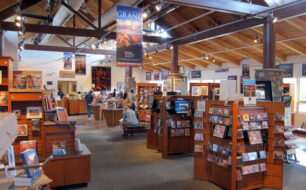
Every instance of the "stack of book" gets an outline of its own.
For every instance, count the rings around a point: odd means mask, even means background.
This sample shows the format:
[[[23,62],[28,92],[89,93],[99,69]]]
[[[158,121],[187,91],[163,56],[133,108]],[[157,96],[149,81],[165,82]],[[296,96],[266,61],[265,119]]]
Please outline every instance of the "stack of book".
[[[40,172],[36,172],[34,176],[30,177],[26,173],[22,173],[13,178],[14,180],[14,185],[17,186],[33,186],[37,180],[41,178],[42,173],[41,169],[36,170]]]

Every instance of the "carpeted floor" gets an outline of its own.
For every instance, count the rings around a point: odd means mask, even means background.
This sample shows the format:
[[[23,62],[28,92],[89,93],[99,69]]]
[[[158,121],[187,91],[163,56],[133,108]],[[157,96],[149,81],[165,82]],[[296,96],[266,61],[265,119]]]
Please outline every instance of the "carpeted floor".
[[[92,153],[92,159],[91,166],[92,172],[91,181],[87,187],[82,187],[77,189],[96,190],[185,190],[216,190],[220,188],[213,184],[202,180],[197,180],[193,178],[193,155],[182,154],[171,156],[167,159],[162,159],[161,154],[154,150],[146,149],[146,138],[145,134],[138,134],[128,139],[122,138],[122,132],[119,127],[115,128],[107,128],[105,123],[100,121],[89,120],[87,125],[77,125],[77,137],[81,139],[82,143],[85,143]],[[306,167],[295,163],[291,164],[284,164],[284,190],[299,190],[306,189],[304,185],[306,178]],[[86,121],[86,116],[78,116],[73,118],[82,123]]]

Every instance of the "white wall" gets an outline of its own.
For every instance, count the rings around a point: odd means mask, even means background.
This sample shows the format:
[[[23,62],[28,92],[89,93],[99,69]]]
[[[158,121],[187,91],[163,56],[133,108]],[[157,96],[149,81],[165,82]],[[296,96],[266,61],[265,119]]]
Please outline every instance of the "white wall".
[[[103,65],[99,64],[99,60],[103,58],[101,55],[97,55],[87,54],[86,59],[87,65],[86,72],[86,76],[75,75],[75,78],[59,78],[59,71],[63,69],[64,65],[63,60],[63,53],[61,52],[34,51],[30,50],[25,50],[21,52],[21,59],[17,65],[15,70],[27,70],[42,71],[43,75],[43,82],[44,86],[49,80],[53,82],[53,86],[47,86],[48,89],[57,89],[57,80],[68,81],[77,81],[77,91],[89,91],[91,88],[91,66],[102,66],[111,67],[111,85],[112,91],[115,87],[117,90],[117,82],[124,82],[125,74],[125,67],[116,67],[114,63],[110,63]],[[137,69],[133,69],[133,75],[138,83],[144,81],[144,72]],[[74,71],[74,63],[72,68]]]
[[[17,32],[4,31],[4,56],[9,56],[13,58],[14,60],[14,64],[15,66],[18,61],[18,57],[17,50],[18,46],[17,37],[18,36]]]

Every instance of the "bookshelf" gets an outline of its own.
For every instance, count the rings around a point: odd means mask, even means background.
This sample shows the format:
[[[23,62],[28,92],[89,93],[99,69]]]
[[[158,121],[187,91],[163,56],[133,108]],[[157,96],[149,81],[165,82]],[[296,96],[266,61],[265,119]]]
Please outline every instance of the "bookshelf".
[[[278,102],[257,102],[257,106],[242,106],[242,102],[230,102],[225,106],[223,101],[206,101],[206,108],[203,117],[194,121],[203,122],[203,129],[195,129],[195,133],[203,134],[203,141],[195,141],[195,145],[203,146],[203,151],[194,152],[194,174],[195,178],[209,180],[220,186],[224,189],[253,189],[265,187],[268,188],[282,189],[283,167],[283,154],[277,154],[283,152],[283,147],[282,143],[277,143],[283,141],[283,135],[274,133],[275,126],[283,126],[285,122],[274,118],[278,115],[284,114],[284,103]],[[255,140],[251,137],[257,137]],[[260,134],[262,138],[259,138]]]
[[[9,103],[9,89],[12,84],[12,80],[13,64],[13,59],[10,57],[4,56],[0,56],[0,112],[11,112],[11,107]]]
[[[149,96],[153,96],[157,88],[157,84],[151,83],[137,83],[137,108],[139,121],[146,121],[145,117],[147,116],[145,115],[151,114],[147,106],[147,102],[149,98]]]

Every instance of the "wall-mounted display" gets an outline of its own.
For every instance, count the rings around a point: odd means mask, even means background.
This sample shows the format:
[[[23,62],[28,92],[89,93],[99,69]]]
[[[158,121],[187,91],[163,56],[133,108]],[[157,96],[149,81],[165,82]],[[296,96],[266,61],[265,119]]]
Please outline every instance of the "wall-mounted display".
[[[201,78],[201,71],[199,70],[197,71],[191,71],[191,78]]]
[[[64,59],[63,57],[64,63],[64,70],[72,70],[72,58],[73,54],[71,53],[64,52]]]
[[[110,91],[111,89],[111,68],[109,67],[92,67],[92,84],[94,84],[93,90],[96,91],[101,91],[105,90]]]
[[[286,78],[292,78],[293,76],[293,65],[292,63],[290,64],[281,64],[276,66],[276,68],[281,69],[283,72],[283,77]]]
[[[86,75],[86,55],[75,55],[75,74],[78,75]]]
[[[154,73],[154,80],[160,80],[160,73]]]
[[[27,110],[26,118],[28,119],[31,119],[42,118],[42,107],[38,106],[39,107],[27,107],[26,111]]]
[[[13,88],[22,89],[41,89],[42,87],[42,72],[40,71],[13,71]]]
[[[162,80],[166,80],[168,77],[168,73],[170,72],[166,71],[161,71],[161,78]]]
[[[146,72],[146,80],[149,81],[147,80],[152,80],[152,77],[150,76],[152,76],[151,73],[152,72]]]
[[[306,76],[306,63],[303,63],[302,66],[302,76]]]

